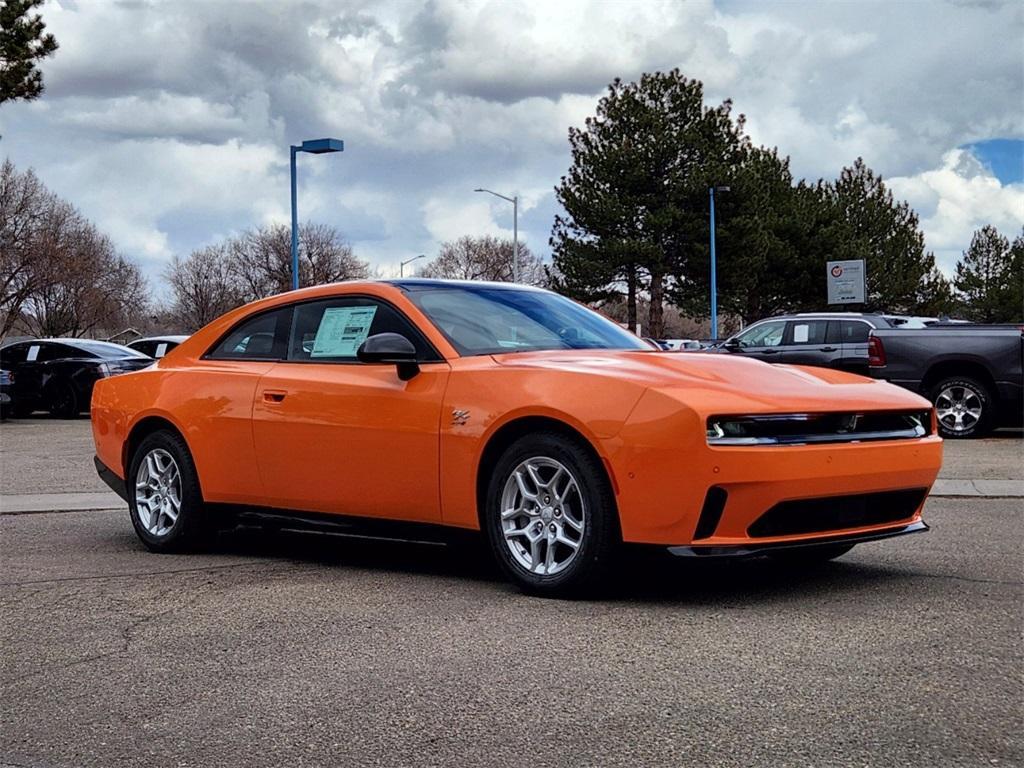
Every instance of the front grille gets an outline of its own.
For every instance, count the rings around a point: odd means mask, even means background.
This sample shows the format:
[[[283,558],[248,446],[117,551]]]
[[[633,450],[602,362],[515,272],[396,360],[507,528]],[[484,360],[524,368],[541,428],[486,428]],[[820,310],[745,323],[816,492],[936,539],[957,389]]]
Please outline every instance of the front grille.
[[[712,446],[786,445],[907,439],[917,439],[931,433],[931,415],[929,411],[877,411],[870,412],[793,413],[781,414],[725,415],[710,417],[707,421],[707,441]]]
[[[911,518],[924,500],[928,490],[920,488],[862,494],[786,501],[775,505],[748,527],[748,534],[755,538],[815,533],[893,523]]]

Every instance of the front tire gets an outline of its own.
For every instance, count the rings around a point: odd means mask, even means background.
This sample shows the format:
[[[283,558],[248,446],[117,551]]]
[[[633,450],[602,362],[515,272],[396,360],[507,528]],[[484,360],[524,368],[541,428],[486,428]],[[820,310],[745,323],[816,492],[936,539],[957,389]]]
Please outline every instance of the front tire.
[[[495,558],[502,570],[525,592],[541,596],[562,597],[577,596],[597,588],[608,574],[612,560],[621,538],[612,490],[603,466],[587,447],[558,433],[541,432],[522,437],[506,449],[495,465],[486,494],[483,524]]]
[[[195,466],[187,446],[180,436],[170,431],[162,430],[146,436],[134,452],[130,462],[126,482],[129,494],[129,507],[132,524],[139,538],[150,551],[162,553],[196,550],[207,543],[213,528],[205,511]]]
[[[943,379],[932,389],[930,399],[935,407],[940,435],[945,438],[964,439],[982,437],[990,431],[993,418],[993,399],[987,387],[975,379],[962,376],[956,376]]]

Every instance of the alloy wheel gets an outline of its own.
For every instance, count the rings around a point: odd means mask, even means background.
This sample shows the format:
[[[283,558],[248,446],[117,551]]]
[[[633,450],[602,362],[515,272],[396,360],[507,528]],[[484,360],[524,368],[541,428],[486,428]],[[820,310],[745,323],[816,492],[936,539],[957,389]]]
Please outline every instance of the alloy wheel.
[[[962,385],[955,385],[942,389],[935,402],[937,419],[946,429],[952,432],[963,432],[973,428],[980,422],[982,416],[983,402],[979,394],[972,389]]]
[[[180,514],[182,501],[181,476],[177,463],[169,452],[161,448],[154,448],[145,455],[137,470],[135,492],[135,502],[138,518],[141,525],[151,536],[160,537],[167,535],[173,528]]]
[[[522,568],[536,575],[552,575],[563,571],[576,557],[582,544],[586,525],[586,510],[577,480],[565,465],[549,457],[537,456],[521,462],[508,476],[501,497],[501,529],[505,542],[515,561]]]

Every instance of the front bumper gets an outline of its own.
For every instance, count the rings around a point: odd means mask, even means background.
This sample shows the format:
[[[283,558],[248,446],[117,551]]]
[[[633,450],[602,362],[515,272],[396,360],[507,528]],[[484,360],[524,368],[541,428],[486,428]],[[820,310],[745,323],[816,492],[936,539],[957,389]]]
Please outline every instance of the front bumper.
[[[913,523],[885,530],[862,533],[820,537],[810,540],[783,542],[755,543],[733,546],[697,545],[667,547],[669,554],[681,557],[710,559],[727,558],[743,558],[761,556],[774,552],[798,550],[831,545],[857,544],[910,534],[927,532],[930,528],[923,521],[919,520]]]

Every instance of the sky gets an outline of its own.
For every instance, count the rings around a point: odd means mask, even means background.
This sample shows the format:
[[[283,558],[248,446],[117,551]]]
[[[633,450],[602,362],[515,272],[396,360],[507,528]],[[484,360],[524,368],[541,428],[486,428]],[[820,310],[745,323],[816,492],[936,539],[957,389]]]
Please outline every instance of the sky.
[[[796,176],[833,178],[859,155],[919,212],[927,246],[948,273],[978,227],[991,223],[1012,238],[1024,224],[1024,3],[975,0],[860,2],[763,2],[695,0],[684,2],[512,2],[309,0],[286,2],[48,0],[41,13],[61,48],[41,66],[47,88],[41,100],[0,106],[0,155],[37,172],[49,188],[71,201],[111,237],[122,252],[140,262],[157,289],[167,260],[259,224],[289,221],[289,144],[330,135],[346,142],[343,154],[299,155],[299,217],[334,225],[381,274],[397,274],[399,261],[421,253],[435,255],[441,242],[466,235],[512,236],[512,205],[474,190],[480,186],[520,198],[520,239],[545,258],[556,205],[553,189],[570,164],[568,128],[584,124],[610,80],[674,67],[703,82],[709,104],[731,97],[753,140],[789,155]]]

